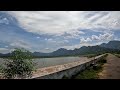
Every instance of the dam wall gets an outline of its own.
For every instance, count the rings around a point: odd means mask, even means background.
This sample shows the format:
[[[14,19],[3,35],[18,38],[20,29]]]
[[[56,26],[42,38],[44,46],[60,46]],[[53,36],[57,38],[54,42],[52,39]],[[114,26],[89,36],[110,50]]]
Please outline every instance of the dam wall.
[[[84,61],[84,62],[79,61],[65,64],[61,65],[58,65],[49,67],[41,68],[34,73],[32,79],[62,79],[65,75],[67,77],[71,77],[81,71],[86,69],[88,67],[92,65],[97,63],[103,56],[104,58],[104,55],[99,55],[101,56],[97,56],[93,58],[86,58]]]

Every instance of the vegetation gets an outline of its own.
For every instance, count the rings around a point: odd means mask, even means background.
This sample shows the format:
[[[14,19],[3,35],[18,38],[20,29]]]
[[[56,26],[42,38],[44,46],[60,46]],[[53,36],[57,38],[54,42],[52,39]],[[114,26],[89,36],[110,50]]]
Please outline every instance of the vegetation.
[[[84,55],[89,58],[95,57],[100,55],[102,54],[87,54],[89,55]]]
[[[105,56],[101,58],[101,59],[96,65],[89,67],[85,70],[81,72],[80,72],[71,78],[74,79],[98,79],[99,78],[98,74],[101,70],[102,72],[102,65],[107,62],[106,59],[107,53]]]
[[[119,58],[120,58],[120,54],[113,54],[116,56]]]
[[[6,61],[4,65],[1,70],[3,74],[4,78],[12,79],[15,78],[24,78],[31,77],[32,76],[32,72],[35,68],[34,69],[34,64],[32,60],[32,56],[30,52],[24,49],[15,49],[11,54],[11,58],[10,59],[6,59]]]

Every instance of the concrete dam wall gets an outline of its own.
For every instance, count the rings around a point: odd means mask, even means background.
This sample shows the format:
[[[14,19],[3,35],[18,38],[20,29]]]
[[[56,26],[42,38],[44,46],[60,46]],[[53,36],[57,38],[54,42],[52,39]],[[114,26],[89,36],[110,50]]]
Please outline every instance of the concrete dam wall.
[[[33,75],[32,79],[62,79],[64,76],[69,77],[73,76],[74,75],[83,70],[84,70],[92,64],[94,63],[94,64],[100,60],[104,55],[99,55],[101,56],[98,56],[94,58],[88,58],[90,59],[86,58],[84,61],[84,62],[79,61],[66,64],[53,66],[49,67],[41,68],[37,70],[37,71],[33,73]]]

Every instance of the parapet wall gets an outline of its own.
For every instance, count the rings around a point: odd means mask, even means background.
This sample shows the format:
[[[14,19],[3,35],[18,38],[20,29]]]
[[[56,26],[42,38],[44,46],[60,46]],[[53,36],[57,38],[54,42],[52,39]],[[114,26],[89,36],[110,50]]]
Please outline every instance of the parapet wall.
[[[87,57],[84,61],[84,62],[79,61],[66,64],[62,65],[53,66],[39,69],[39,70],[36,71],[38,72],[35,72],[32,78],[35,79],[60,79],[64,77],[62,76],[70,77],[83,70],[84,70],[92,64],[97,62],[105,55],[101,55],[99,56],[98,56],[94,58],[87,59]]]

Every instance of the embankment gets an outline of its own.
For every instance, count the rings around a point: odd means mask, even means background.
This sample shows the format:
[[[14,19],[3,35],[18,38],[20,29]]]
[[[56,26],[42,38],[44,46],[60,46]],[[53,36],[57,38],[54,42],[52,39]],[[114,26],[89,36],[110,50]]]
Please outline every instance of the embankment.
[[[101,56],[98,56],[94,58],[85,59],[85,61],[83,62],[79,61],[66,64],[54,66],[42,68],[38,69],[37,71],[33,73],[33,75],[32,79],[62,79],[65,75],[67,77],[71,77],[77,73],[83,70],[84,70],[91,65],[96,63],[97,62],[103,57],[105,56],[103,55],[99,55]]]

